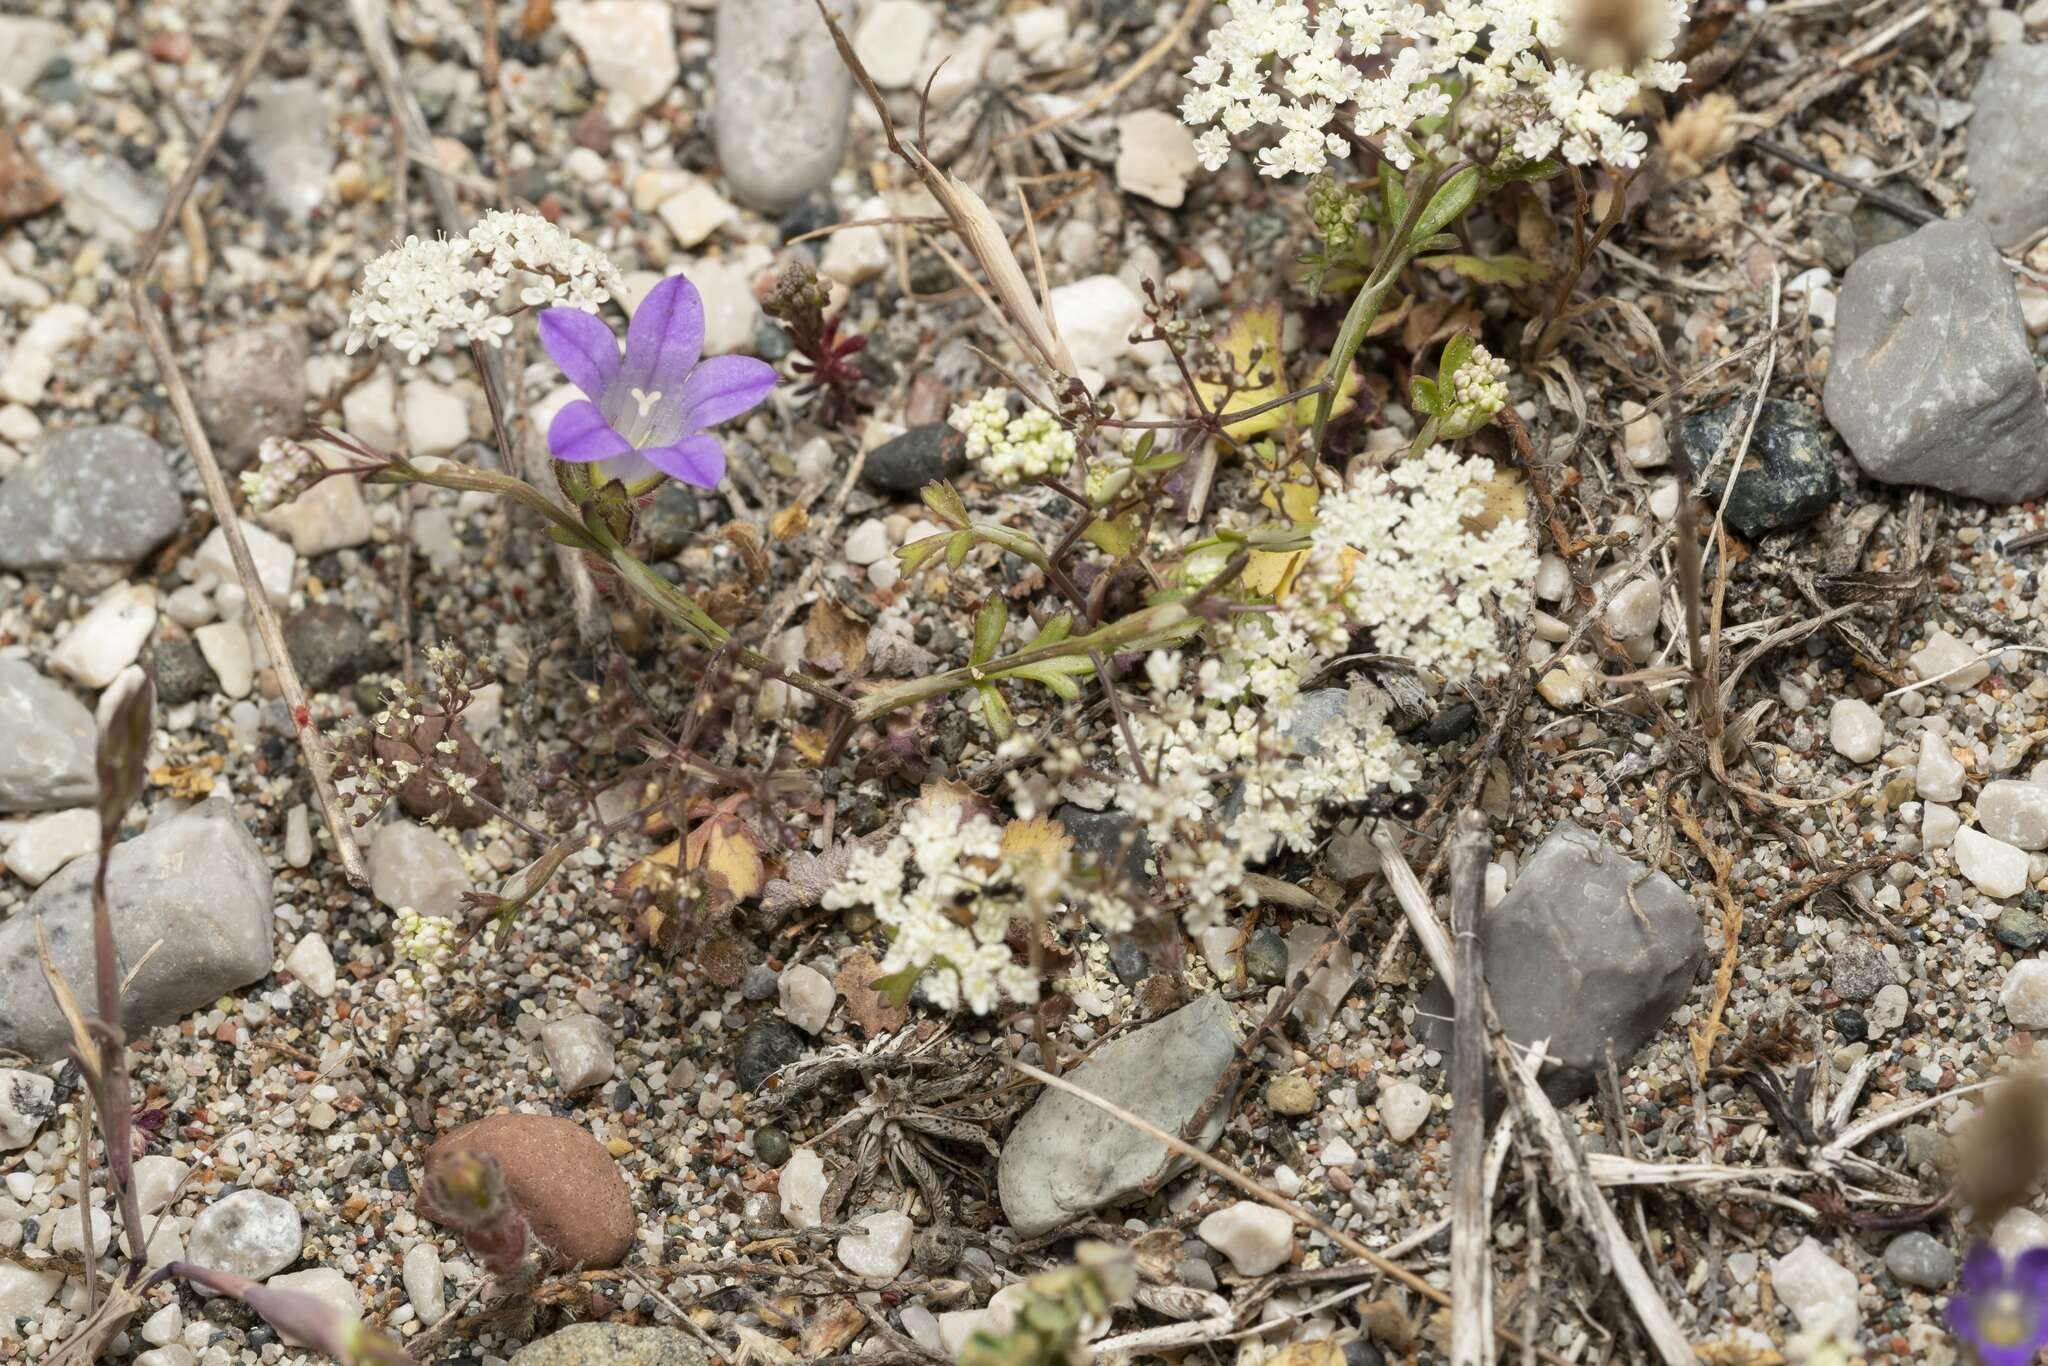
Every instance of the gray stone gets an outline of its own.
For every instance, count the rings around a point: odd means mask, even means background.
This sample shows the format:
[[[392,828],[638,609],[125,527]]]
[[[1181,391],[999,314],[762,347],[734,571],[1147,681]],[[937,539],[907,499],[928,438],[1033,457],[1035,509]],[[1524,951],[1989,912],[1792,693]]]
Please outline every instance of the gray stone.
[[[851,121],[852,79],[813,0],[719,0],[715,18],[712,74],[715,87],[713,111],[716,150],[727,183],[735,199],[761,212],[777,215],[829,181],[841,162]]]
[[[1858,256],[1876,248],[1910,236],[1921,224],[1901,217],[1860,198],[1850,217],[1855,230],[1855,249]],[[1937,217],[1941,217],[1941,208],[1922,191],[1902,178],[1886,182],[1884,189],[1887,194]],[[1844,263],[1837,270],[1846,270],[1849,263]]]
[[[775,1071],[803,1057],[806,1045],[803,1036],[788,1022],[776,1016],[765,1016],[752,1024],[744,1031],[736,1047],[734,1067],[740,1088],[744,1091],[756,1091]]]
[[[158,639],[148,655],[148,665],[155,677],[158,701],[164,706],[176,706],[198,698],[211,687],[213,675],[197,647],[190,639]]]
[[[163,451],[155,441],[131,427],[114,425],[71,428],[43,435],[26,460],[0,483],[0,569],[18,571],[59,569],[81,562],[130,566],[171,536],[181,525],[185,511]]]
[[[1049,1231],[1073,1217],[1129,1199],[1186,1165],[1164,1145],[1067,1093],[1049,1090],[1042,1094],[1012,1132],[1003,1149],[998,1171],[999,1195],[1006,1218],[1020,1236],[1031,1237]],[[1070,1075],[1076,1085],[1129,1110],[1170,1133],[1179,1133],[1221,1078],[1236,1052],[1230,1007],[1220,995],[1210,994],[1139,1030],[1104,1045]],[[1215,1107],[1194,1143],[1207,1149],[1220,1135],[1231,1109],[1227,1099]]]
[[[1147,834],[1128,814],[1115,811],[1094,811],[1069,802],[1056,809],[1052,815],[1072,840],[1073,852],[1083,864],[1101,868],[1119,865],[1125,878],[1140,886],[1149,885],[1152,877],[1146,867],[1153,853]]]
[[[1800,403],[1768,398],[1761,407],[1733,496],[1728,502],[1727,524],[1747,541],[1807,524],[1825,510],[1839,493],[1839,475],[1827,435],[1815,417]],[[1696,477],[1703,475],[1725,439],[1731,440],[1731,451],[1703,486],[1709,507],[1719,508],[1733,463],[1732,442],[1739,442],[1752,405],[1750,399],[1739,399],[1717,408],[1685,415],[1672,427],[1673,436]]]
[[[1975,109],[1968,126],[1966,174],[1973,191],[1971,215],[1984,223],[1995,241],[2008,247],[2020,244],[2048,224],[2048,170],[2041,158],[2041,129],[2048,124],[2048,44],[2017,44],[1994,49],[1971,94]]]
[[[0,1067],[0,1152],[14,1151],[25,1147],[33,1140],[45,1121],[55,1114],[54,1084],[50,1078],[36,1073]]]
[[[1289,955],[1286,940],[1275,931],[1268,928],[1253,935],[1245,946],[1244,961],[1247,977],[1254,982],[1270,985],[1277,985],[1286,982]]]
[[[1870,1000],[1885,986],[1894,982],[1896,973],[1880,947],[1868,940],[1855,939],[1831,956],[1829,964],[1829,985],[1844,1001],[1861,1002]]]
[[[1957,1264],[1955,1255],[1931,1235],[1917,1230],[1901,1234],[1887,1245],[1884,1256],[1886,1268],[1895,1279],[1903,1284],[1925,1289],[1939,1289],[1947,1285],[1954,1276]]]
[[[2048,918],[2044,918],[2038,911],[2021,904],[2011,904],[2002,909],[1994,926],[1994,934],[2000,943],[2020,951],[2033,951],[2048,942]]]
[[[390,652],[373,638],[362,622],[352,612],[333,602],[308,607],[292,615],[284,625],[285,641],[306,685],[314,691],[339,691],[365,674],[390,666]]]
[[[1699,915],[1690,898],[1669,878],[1624,855],[1593,834],[1569,822],[1558,825],[1527,862],[1511,891],[1481,921],[1482,954],[1492,998],[1508,1038],[1522,1045],[1549,1039],[1544,1088],[1559,1103],[1589,1095],[1611,1059],[1618,1070],[1657,1032],[1688,991],[1705,952]],[[1442,982],[1431,982],[1418,1008],[1421,1027],[1432,1046],[1449,1051],[1452,1008]]]
[[[253,85],[231,125],[263,181],[266,197],[272,206],[297,220],[307,218],[324,200],[337,155],[332,144],[333,109],[323,85],[311,77]]]
[[[188,1255],[196,1264],[259,1280],[275,1275],[300,1257],[303,1243],[303,1221],[295,1206],[281,1196],[244,1188],[213,1202],[194,1219],[187,1244]]]
[[[80,806],[92,802],[97,791],[94,764],[96,731],[92,715],[68,690],[22,659],[0,659],[0,814]]]
[[[1846,275],[1840,299],[1835,346],[1824,390],[1825,412],[1866,474],[1884,482],[1922,485],[1998,503],[2022,502],[2048,490],[2048,403],[2044,403],[2014,283],[1984,225],[1972,219],[1929,223],[1909,238],[1865,254]]]
[[[262,851],[226,801],[214,798],[121,844],[113,853],[108,881],[116,948],[124,976],[123,1013],[131,1033],[177,1020],[185,1014],[268,974],[272,964],[272,877]],[[60,1057],[71,1036],[50,996],[39,965],[34,922],[41,917],[55,965],[82,999],[89,999],[94,979],[90,900],[93,860],[81,859],[55,874],[0,931],[0,1045],[40,1058]]]
[[[372,893],[380,903],[393,911],[408,907],[423,916],[452,920],[462,919],[465,896],[474,890],[460,853],[438,832],[406,821],[394,821],[376,830],[367,857]]]
[[[263,439],[289,435],[303,420],[307,393],[305,375],[307,344],[303,330],[291,326],[276,324],[223,335],[208,343],[201,358],[193,396],[207,433],[224,468],[241,470],[253,460]]]
[[[942,421],[914,427],[871,451],[862,466],[861,481],[876,491],[904,496],[915,495],[925,484],[957,474],[966,467],[965,436]]]
[[[512,1357],[510,1366],[705,1366],[705,1353],[693,1338],[680,1329],[664,1327],[635,1327],[609,1323],[586,1322],[573,1325],[527,1345]]]

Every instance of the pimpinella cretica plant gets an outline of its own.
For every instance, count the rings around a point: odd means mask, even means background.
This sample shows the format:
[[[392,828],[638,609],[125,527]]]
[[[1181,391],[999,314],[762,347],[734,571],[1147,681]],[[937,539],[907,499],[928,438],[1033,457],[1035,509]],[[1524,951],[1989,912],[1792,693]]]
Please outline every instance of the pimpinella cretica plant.
[[[1328,0],[1313,7],[1301,0],[1233,0],[1189,72],[1182,118],[1202,131],[1195,141],[1204,165],[1220,170],[1238,138],[1266,128],[1279,136],[1255,152],[1262,175],[1322,173],[1332,159],[1352,156],[1354,137],[1379,158],[1377,194],[1324,179],[1310,201],[1325,248],[1309,265],[1318,284],[1340,266],[1356,278],[1354,298],[1324,370],[1314,429],[1317,447],[1358,347],[1406,269],[1420,258],[1493,282],[1526,282],[1526,263],[1491,263],[1469,256],[1453,227],[1485,196],[1513,182],[1546,179],[1566,166],[1625,173],[1640,165],[1649,139],[1634,119],[1659,93],[1678,90],[1686,70],[1673,56],[1688,13],[1682,0]]]

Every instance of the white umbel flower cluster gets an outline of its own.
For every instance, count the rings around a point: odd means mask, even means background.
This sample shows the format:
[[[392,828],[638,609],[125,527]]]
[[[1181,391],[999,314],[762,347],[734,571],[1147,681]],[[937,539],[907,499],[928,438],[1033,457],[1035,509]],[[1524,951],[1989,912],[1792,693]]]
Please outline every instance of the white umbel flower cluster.
[[[353,354],[369,341],[390,344],[414,364],[451,334],[495,347],[512,331],[512,304],[525,307],[568,306],[592,313],[619,288],[619,273],[604,256],[539,216],[492,210],[463,237],[427,240],[415,236],[364,266],[358,289],[351,295],[347,352]]]
[[[1065,473],[1075,459],[1076,443],[1072,433],[1061,426],[1049,413],[1028,404],[1014,416],[1010,410],[1007,391],[991,387],[978,398],[957,406],[949,417],[949,425],[966,436],[965,454],[988,476],[1004,487],[1015,487],[1033,478]]]
[[[1307,557],[1279,611],[1243,615],[1221,630],[1191,679],[1182,680],[1178,660],[1160,656],[1148,668],[1158,698],[1153,710],[1132,716],[1140,750],[1154,757],[1154,782],[1123,781],[1116,805],[1144,822],[1161,877],[1179,890],[1190,929],[1212,925],[1243,898],[1244,872],[1286,850],[1308,851],[1320,840],[1319,811],[1330,804],[1358,802],[1382,788],[1405,792],[1414,781],[1414,758],[1388,725],[1389,701],[1381,689],[1356,678],[1345,688],[1304,691],[1319,672],[1348,648],[1354,630],[1369,626],[1376,647],[1448,679],[1494,675],[1508,666],[1500,620],[1518,621],[1530,611],[1537,559],[1526,527],[1510,518],[1481,533],[1467,523],[1482,511],[1493,466],[1482,458],[1462,460],[1441,446],[1323,497]]]
[[[1351,623],[1371,628],[1376,647],[1448,678],[1496,676],[1509,665],[1498,620],[1519,621],[1530,611],[1537,558],[1526,525],[1504,517],[1489,530],[1476,533],[1469,524],[1486,509],[1486,485],[1495,477],[1492,462],[1478,456],[1462,460],[1447,448],[1437,445],[1418,457],[1369,474],[1320,503],[1309,566],[1302,577],[1320,583],[1331,604]]]
[[[1685,0],[1640,0],[1633,45],[1641,54],[1630,66],[1590,69],[1571,60],[1576,0],[1324,0],[1314,11],[1301,0],[1228,0],[1228,20],[1211,31],[1209,45],[1187,74],[1194,87],[1183,100],[1182,118],[1202,131],[1195,142],[1206,167],[1219,170],[1230,154],[1230,139],[1262,126],[1279,129],[1278,141],[1257,153],[1263,175],[1316,174],[1330,157],[1346,155],[1351,143],[1331,126],[1346,107],[1356,136],[1377,141],[1387,162],[1406,170],[1422,142],[1415,130],[1421,121],[1453,115],[1498,126],[1516,155],[1530,161],[1556,156],[1577,165],[1636,166],[1647,144],[1646,134],[1622,121],[1643,90],[1674,91],[1684,79],[1684,64],[1669,60],[1687,13]],[[1384,58],[1375,74],[1366,75],[1359,59]]]
[[[880,969],[886,975],[918,969],[920,990],[938,1009],[951,1009],[962,1004],[976,1014],[989,1013],[1002,1000],[1035,1001],[1038,981],[1027,964],[1019,963],[1004,938],[1023,903],[1004,864],[1002,828],[945,790],[934,790],[909,807],[889,844],[855,853],[844,876],[825,894],[821,905],[830,910],[868,906],[893,937]]]

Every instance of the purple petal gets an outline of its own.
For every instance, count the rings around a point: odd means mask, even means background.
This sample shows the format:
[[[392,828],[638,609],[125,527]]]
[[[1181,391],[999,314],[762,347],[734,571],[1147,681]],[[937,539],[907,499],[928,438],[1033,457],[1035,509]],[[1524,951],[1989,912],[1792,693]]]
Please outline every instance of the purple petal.
[[[595,404],[587,400],[577,400],[566,405],[551,422],[548,433],[549,448],[556,459],[574,463],[587,463],[622,455],[632,450],[631,445],[613,429]]]
[[[745,356],[719,356],[702,361],[683,384],[681,391],[690,428],[700,431],[743,414],[764,400],[779,381],[776,371],[765,362]]]
[[[644,393],[677,394],[700,356],[705,329],[703,306],[699,292],[684,276],[670,276],[653,287],[634,314],[629,327],[624,364],[617,382],[627,389],[638,388]]]
[[[590,399],[598,400],[620,371],[620,361],[617,340],[609,327],[599,318],[576,308],[557,307],[544,310],[539,317],[539,334],[547,353],[568,379]]]
[[[2033,1248],[2023,1252],[2015,1262],[2009,1280],[2034,1303],[2048,1307],[2048,1248]]]
[[[1987,1242],[1980,1242],[1973,1247],[1964,1261],[1958,1280],[1958,1287],[1963,1295],[1971,1297],[1981,1296],[1998,1288],[2005,1281],[2005,1269],[2003,1260],[1997,1249]]]
[[[697,435],[685,438],[670,445],[645,449],[639,453],[663,472],[684,483],[705,489],[714,489],[724,472],[726,461],[720,442],[713,436]]]

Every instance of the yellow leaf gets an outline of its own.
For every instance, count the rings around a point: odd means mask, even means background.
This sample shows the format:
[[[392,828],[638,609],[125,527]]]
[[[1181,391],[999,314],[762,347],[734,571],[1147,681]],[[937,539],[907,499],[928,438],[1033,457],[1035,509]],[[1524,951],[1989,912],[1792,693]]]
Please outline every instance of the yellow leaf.
[[[1463,525],[1474,534],[1484,534],[1505,520],[1520,525],[1527,521],[1529,510],[1529,498],[1527,486],[1521,475],[1512,469],[1498,468],[1492,479],[1480,486],[1485,501],[1479,511],[1463,519]]]
[[[682,842],[678,840],[635,862],[622,878],[623,887],[629,892],[637,890],[658,876],[661,870],[673,871],[677,868]]]
[[[759,852],[744,824],[737,817],[722,814],[706,819],[685,841],[686,866],[693,870],[701,869],[721,882],[735,900],[744,900],[757,894],[765,881],[765,869]]]
[[[1221,349],[1237,387],[1221,383],[1196,382],[1204,400],[1213,408],[1222,403],[1227,411],[1241,411],[1278,398],[1286,393],[1284,367],[1280,357],[1281,311],[1277,300],[1246,305],[1237,312],[1221,338]],[[1242,439],[1280,427],[1289,416],[1284,408],[1278,408],[1231,425],[1227,430],[1233,438]]]
[[[1282,552],[1254,550],[1249,555],[1242,579],[1247,589],[1255,594],[1281,600],[1292,584],[1306,555],[1303,551]]]
[[[1013,863],[1035,862],[1053,867],[1062,866],[1071,848],[1071,840],[1064,827],[1049,817],[1040,816],[1025,820],[1012,820],[1005,828],[1002,843],[1004,858]]]
[[[808,763],[816,765],[821,763],[829,747],[830,735],[822,729],[799,726],[790,737],[793,746]]]

